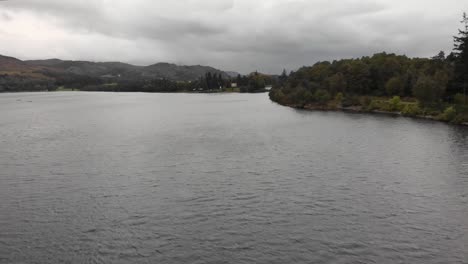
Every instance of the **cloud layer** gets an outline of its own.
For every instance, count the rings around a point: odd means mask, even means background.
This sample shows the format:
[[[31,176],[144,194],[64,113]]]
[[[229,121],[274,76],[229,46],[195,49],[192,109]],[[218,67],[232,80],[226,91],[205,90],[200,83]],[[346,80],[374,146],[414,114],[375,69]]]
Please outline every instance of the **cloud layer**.
[[[440,50],[450,51],[453,45],[451,37],[457,32],[462,12],[468,10],[468,2],[464,0],[373,0],[264,0],[260,1],[242,0],[181,0],[173,1],[151,0],[83,0],[79,1],[57,0],[12,0],[0,2],[0,53],[26,59],[39,59],[56,57],[66,59],[104,61],[121,61],[143,65],[163,61],[185,64],[202,64],[245,73],[256,70],[277,74],[284,68],[292,70],[304,65],[310,65],[318,61],[362,56],[382,51],[425,57],[435,54]]]

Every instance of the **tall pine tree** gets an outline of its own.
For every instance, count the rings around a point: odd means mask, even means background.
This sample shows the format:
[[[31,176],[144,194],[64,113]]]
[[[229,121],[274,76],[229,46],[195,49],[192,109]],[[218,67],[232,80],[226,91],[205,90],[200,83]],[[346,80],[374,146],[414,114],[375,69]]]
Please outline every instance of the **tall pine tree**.
[[[468,85],[468,17],[466,13],[463,14],[463,19],[461,22],[463,25],[464,29],[460,29],[458,36],[454,36],[455,48],[454,46],[455,66],[455,81],[462,92],[466,88],[465,85]]]

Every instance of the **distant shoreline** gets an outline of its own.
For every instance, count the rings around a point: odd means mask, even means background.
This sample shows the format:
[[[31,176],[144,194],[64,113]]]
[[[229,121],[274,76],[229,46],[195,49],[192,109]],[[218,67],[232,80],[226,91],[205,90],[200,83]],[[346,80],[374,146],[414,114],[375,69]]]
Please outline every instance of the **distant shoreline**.
[[[90,91],[75,89],[74,90],[70,89],[63,89],[59,90],[33,90],[27,91],[29,90],[13,91],[4,91],[0,92],[0,94],[19,93],[56,93],[79,92],[87,92],[94,93],[92,92],[111,93],[137,93],[158,94],[251,94],[268,93],[269,91],[267,90],[251,92],[229,91],[188,91],[166,92],[162,91],[158,92],[132,91],[96,91],[90,90]]]

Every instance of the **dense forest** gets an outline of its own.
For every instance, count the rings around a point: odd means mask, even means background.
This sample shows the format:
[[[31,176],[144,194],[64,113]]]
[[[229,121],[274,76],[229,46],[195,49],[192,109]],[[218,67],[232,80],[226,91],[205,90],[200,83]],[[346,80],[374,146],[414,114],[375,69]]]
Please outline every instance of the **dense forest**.
[[[422,116],[430,118],[459,123],[468,122],[468,108],[466,95],[468,82],[468,17],[464,13],[462,22],[463,27],[454,38],[454,50],[447,57],[443,51],[431,58],[410,58],[406,56],[384,53],[376,54],[370,57],[364,57],[356,59],[347,59],[330,62],[326,61],[317,63],[310,67],[303,67],[289,75],[285,72],[278,78],[278,82],[270,92],[270,98],[274,101],[284,105],[300,108],[330,110],[340,110],[393,112],[411,116]]]

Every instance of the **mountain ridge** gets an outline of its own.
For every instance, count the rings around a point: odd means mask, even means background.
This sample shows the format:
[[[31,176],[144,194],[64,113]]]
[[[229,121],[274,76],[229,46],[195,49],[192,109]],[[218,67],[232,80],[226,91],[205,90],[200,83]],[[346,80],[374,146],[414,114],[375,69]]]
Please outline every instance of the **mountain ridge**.
[[[118,78],[131,80],[144,79],[166,79],[176,81],[192,81],[197,80],[209,72],[212,74],[218,74],[226,79],[232,77],[232,72],[227,72],[210,66],[196,65],[181,65],[165,62],[159,62],[146,66],[139,66],[116,61],[110,62],[99,62],[79,60],[63,60],[56,58],[40,60],[22,60],[4,55],[0,55],[0,74],[16,75],[39,78],[46,78],[51,72],[55,76],[62,74],[69,74],[92,77],[105,78]]]

